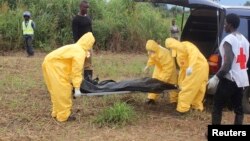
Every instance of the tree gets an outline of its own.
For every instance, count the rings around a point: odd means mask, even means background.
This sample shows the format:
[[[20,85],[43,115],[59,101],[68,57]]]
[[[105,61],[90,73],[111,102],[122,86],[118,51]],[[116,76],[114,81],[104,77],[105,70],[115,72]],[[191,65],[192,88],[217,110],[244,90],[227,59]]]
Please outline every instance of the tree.
[[[175,6],[171,8],[170,11],[171,12],[172,12],[175,17],[176,15],[182,13],[182,9],[179,7]]]
[[[246,6],[250,6],[250,1],[248,1],[243,5]]]

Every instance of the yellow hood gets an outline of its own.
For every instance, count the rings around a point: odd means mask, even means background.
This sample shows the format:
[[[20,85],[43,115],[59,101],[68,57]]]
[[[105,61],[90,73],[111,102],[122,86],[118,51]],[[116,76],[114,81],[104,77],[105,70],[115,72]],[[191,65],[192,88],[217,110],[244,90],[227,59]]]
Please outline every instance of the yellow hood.
[[[83,48],[83,49],[87,51],[91,50],[95,41],[95,39],[92,33],[90,32],[89,32],[85,34],[75,43],[78,45]]]
[[[174,50],[182,52],[186,52],[186,50],[185,45],[184,45],[179,41],[173,38],[167,38],[165,42],[165,44],[166,48],[170,48]]]
[[[157,53],[158,51],[159,53],[159,45],[153,40],[148,40],[146,44],[146,50],[149,51],[153,51]]]
[[[186,52],[186,49],[184,45],[179,41],[173,38],[168,38],[165,40],[165,44],[166,48],[170,48],[171,50],[172,57],[176,57],[177,56],[177,52],[184,53]]]

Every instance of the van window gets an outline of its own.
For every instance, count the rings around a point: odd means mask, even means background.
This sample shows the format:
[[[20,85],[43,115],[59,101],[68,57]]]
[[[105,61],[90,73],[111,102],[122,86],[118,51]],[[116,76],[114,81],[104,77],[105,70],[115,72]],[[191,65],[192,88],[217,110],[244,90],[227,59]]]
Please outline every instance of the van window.
[[[249,20],[244,18],[240,18],[240,24],[238,28],[238,31],[242,34],[249,40],[249,31],[248,28],[249,30],[248,24],[249,26],[248,22],[249,24]]]
[[[250,33],[250,20],[248,20],[248,38],[247,38],[249,42],[250,40],[250,35],[249,37]]]

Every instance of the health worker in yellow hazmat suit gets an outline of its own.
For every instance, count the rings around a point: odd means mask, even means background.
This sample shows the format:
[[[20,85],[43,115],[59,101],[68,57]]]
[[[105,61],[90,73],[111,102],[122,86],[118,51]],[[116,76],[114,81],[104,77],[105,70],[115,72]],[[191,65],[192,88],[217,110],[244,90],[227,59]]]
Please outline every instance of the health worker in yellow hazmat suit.
[[[146,66],[144,70],[146,71],[150,66],[154,66],[154,69],[152,78],[154,78],[167,83],[176,85],[177,83],[177,75],[176,66],[174,60],[171,56],[169,49],[161,47],[160,45],[153,40],[148,40],[146,44],[146,49],[148,52],[149,58]],[[148,104],[155,104],[155,101],[158,99],[159,95],[160,94],[150,93],[148,95],[148,100],[145,102]]]
[[[172,55],[177,55],[177,63],[180,67],[178,79],[178,83],[179,85],[180,91],[178,95],[177,109],[176,109],[178,112],[183,113],[187,112],[192,108],[196,110],[203,111],[204,107],[203,106],[203,98],[204,100],[205,91],[208,79],[209,69],[208,63],[206,59],[195,45],[190,42],[187,41],[181,42],[173,38],[167,38],[165,42],[166,47],[172,49]]]
[[[72,100],[72,84],[75,89],[74,96],[80,96],[81,94],[80,90],[80,86],[82,82],[82,72],[84,64],[85,59],[88,55],[93,46],[95,39],[92,33],[88,32],[81,37],[75,44],[66,45],[55,50],[50,53],[46,56],[42,65],[43,73],[46,84],[51,97],[52,107],[52,112],[51,116],[61,122],[66,121],[75,120],[75,117],[71,116]]]

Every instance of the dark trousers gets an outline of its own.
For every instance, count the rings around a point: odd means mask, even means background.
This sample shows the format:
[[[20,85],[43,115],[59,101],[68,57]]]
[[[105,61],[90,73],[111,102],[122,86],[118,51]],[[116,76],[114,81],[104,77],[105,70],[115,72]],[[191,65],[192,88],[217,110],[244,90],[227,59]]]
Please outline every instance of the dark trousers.
[[[235,117],[234,124],[239,125],[241,125],[243,122],[244,115],[242,106],[243,88],[238,88],[235,82],[233,82],[225,78],[224,78],[219,82],[217,91],[214,96],[214,100],[212,116],[212,123],[213,125],[217,125],[221,124],[222,115],[222,111],[225,106],[228,105],[228,102],[231,102],[232,106],[233,110],[234,108]]]
[[[32,43],[33,39],[33,36],[31,35],[26,35],[22,36],[24,37],[24,43],[27,54],[30,56],[34,55]]]

